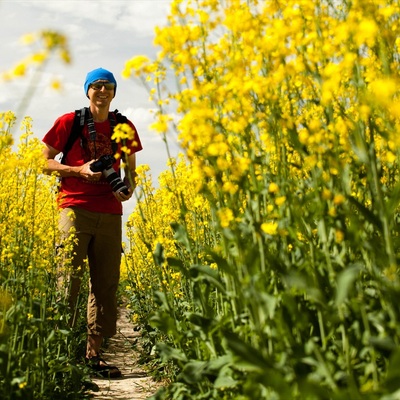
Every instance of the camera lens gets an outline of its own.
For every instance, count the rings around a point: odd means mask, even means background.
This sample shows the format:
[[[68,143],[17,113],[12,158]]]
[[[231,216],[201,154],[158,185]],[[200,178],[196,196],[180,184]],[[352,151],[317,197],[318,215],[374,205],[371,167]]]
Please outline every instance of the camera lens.
[[[104,170],[103,173],[106,178],[106,179],[110,184],[112,188],[112,189],[115,193],[122,192],[125,194],[129,194],[129,190],[120,177],[115,171],[114,169],[110,168],[111,169]]]
[[[127,186],[123,182],[120,177],[113,168],[112,166],[115,161],[114,157],[110,155],[104,155],[97,160],[90,164],[91,171],[96,172],[102,172],[106,179],[110,184],[113,191],[117,193],[122,192],[127,195],[129,194],[129,190]]]

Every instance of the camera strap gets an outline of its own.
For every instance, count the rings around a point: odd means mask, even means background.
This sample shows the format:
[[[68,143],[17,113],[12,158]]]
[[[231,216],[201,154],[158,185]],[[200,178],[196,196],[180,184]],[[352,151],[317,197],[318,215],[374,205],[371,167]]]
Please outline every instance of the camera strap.
[[[113,113],[109,113],[109,117],[111,132],[111,137],[112,137],[114,130],[115,127],[117,123]],[[111,139],[112,149],[115,156],[116,152],[117,154],[118,146],[115,140]],[[115,113],[117,113],[117,110],[115,110]]]
[[[97,158],[96,149],[96,140],[97,134],[92,114],[90,110],[91,109],[85,108],[85,110],[82,114],[86,113],[87,111],[88,113],[88,117],[87,121],[89,136],[90,140],[93,142],[94,148],[94,156],[95,160]],[[111,136],[112,136],[114,129],[116,125],[116,120],[113,114],[113,113],[110,112],[108,116],[109,122],[110,122],[110,126]],[[115,154],[117,150],[117,145],[115,141],[111,140],[113,153]],[[85,116],[83,116],[83,121],[85,118]],[[81,116],[81,121],[82,119],[82,115]]]
[[[91,109],[87,109],[88,115],[87,123],[88,127],[89,137],[92,142],[93,142],[94,154],[94,159],[97,159],[96,148],[96,142],[97,132],[96,132],[93,118],[92,114],[90,110]],[[85,107],[85,111],[86,113],[86,109]]]

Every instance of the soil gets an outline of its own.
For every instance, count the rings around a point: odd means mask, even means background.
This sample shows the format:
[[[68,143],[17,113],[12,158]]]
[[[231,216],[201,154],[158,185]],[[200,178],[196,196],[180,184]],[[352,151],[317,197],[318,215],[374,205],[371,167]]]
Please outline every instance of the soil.
[[[135,343],[141,332],[134,331],[134,326],[129,319],[129,314],[128,310],[120,307],[117,325],[117,333],[113,338],[109,339],[102,355],[104,359],[108,364],[117,366],[122,371],[122,377],[117,379],[112,379],[93,378],[92,380],[100,389],[92,393],[94,400],[142,400],[147,399],[156,392],[161,384],[154,382],[144,369],[137,364],[138,354],[135,350]]]

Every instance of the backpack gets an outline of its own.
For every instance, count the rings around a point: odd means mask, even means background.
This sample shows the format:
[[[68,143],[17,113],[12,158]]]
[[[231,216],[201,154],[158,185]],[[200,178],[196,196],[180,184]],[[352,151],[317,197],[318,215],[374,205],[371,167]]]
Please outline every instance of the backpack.
[[[89,112],[88,111],[88,107],[83,108],[75,111],[75,115],[73,125],[69,136],[66,144],[63,150],[63,154],[60,163],[65,164],[66,157],[68,153],[71,149],[73,145],[78,138],[82,137],[83,128],[88,119]],[[114,111],[109,113],[108,119],[109,118],[112,131],[117,124],[123,123],[127,123],[128,119],[123,115],[119,113],[117,109]],[[114,153],[115,153],[117,149],[117,145],[113,139],[112,141],[112,145]]]

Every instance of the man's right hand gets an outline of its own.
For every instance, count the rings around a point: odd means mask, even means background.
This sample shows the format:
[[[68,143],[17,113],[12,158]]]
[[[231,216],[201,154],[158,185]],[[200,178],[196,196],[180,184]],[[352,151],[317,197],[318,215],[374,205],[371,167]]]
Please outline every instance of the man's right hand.
[[[101,178],[102,174],[102,172],[94,172],[90,169],[90,165],[96,160],[92,160],[88,162],[79,167],[79,176],[89,181],[97,181]]]

